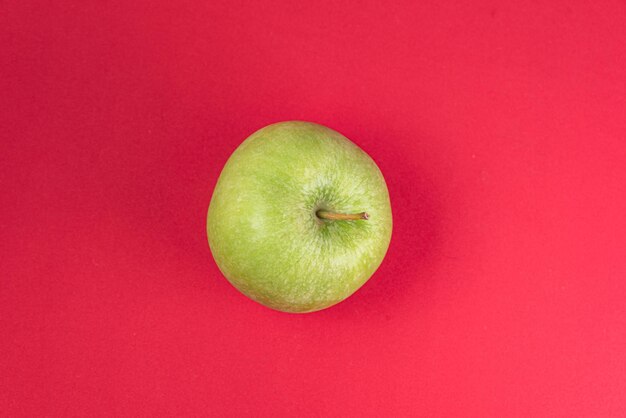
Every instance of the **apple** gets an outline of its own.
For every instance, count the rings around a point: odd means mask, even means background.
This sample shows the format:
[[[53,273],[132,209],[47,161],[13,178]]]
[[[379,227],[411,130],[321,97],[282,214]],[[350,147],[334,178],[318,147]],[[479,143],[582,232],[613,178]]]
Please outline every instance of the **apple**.
[[[382,262],[388,248],[392,232],[392,217],[389,195],[383,175],[371,157],[351,141],[332,129],[311,122],[289,121],[269,125],[252,134],[231,155],[221,173],[212,196],[207,217],[207,231],[210,249],[219,268],[228,281],[248,297],[266,306],[280,311],[297,313],[312,312],[332,306],[350,296],[370,278]]]

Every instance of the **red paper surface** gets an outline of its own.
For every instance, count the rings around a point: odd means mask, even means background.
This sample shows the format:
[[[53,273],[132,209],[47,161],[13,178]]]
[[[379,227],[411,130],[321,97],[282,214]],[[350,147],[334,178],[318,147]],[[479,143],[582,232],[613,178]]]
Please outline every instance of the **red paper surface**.
[[[9,417],[60,416],[370,417],[415,416],[626,416],[626,5],[623,1],[492,2],[311,2],[119,1],[33,2],[8,0],[0,8],[0,415]],[[316,314],[292,315],[269,310],[243,297],[221,276],[211,256],[205,234],[205,217],[214,183],[231,152],[249,134],[266,124],[293,118],[326,124],[355,141],[376,160],[388,181],[396,225],[388,255],[376,275],[348,301]]]

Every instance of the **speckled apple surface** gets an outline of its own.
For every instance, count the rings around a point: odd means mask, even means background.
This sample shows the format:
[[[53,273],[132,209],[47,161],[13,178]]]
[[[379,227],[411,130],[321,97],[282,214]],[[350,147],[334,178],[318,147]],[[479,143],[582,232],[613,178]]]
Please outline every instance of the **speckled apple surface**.
[[[210,203],[207,219],[207,233],[212,253],[222,273],[242,293],[268,307],[287,312],[309,312],[327,308],[349,297],[372,276],[384,258],[392,234],[392,215],[388,191],[382,174],[370,156],[341,134],[329,128],[310,122],[290,121],[270,125],[255,132],[240,145],[228,160],[219,178]],[[322,220],[315,214],[320,210],[347,213],[367,212],[368,220]]]

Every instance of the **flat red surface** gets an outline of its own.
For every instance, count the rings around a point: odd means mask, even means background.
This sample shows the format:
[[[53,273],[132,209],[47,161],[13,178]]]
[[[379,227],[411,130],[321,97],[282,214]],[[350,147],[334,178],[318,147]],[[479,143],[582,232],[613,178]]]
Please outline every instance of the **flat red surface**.
[[[0,416],[66,416],[400,417],[409,416],[626,416],[626,5],[623,1],[497,2],[311,2],[119,1],[33,2],[8,0],[0,6]],[[265,124],[288,119],[312,120],[333,127],[360,145],[378,162],[389,184],[395,218],[394,234],[387,258],[375,276],[349,300],[324,312],[298,316],[271,311],[241,296],[218,272],[205,238],[205,216],[213,187],[228,156],[245,137]]]

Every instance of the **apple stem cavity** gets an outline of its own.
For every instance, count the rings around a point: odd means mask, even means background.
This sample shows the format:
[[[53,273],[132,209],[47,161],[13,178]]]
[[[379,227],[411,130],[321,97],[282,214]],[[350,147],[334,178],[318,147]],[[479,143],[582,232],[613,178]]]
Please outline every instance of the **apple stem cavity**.
[[[365,212],[350,214],[337,213],[324,210],[319,210],[316,212],[316,216],[321,219],[328,220],[346,220],[350,221],[357,220],[369,220],[369,215]]]

